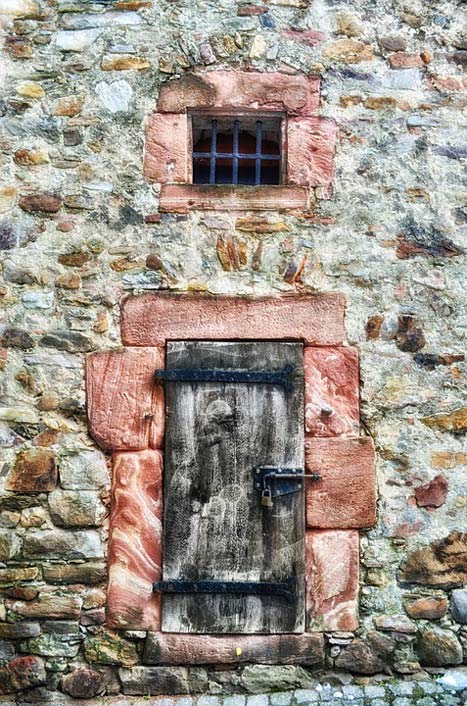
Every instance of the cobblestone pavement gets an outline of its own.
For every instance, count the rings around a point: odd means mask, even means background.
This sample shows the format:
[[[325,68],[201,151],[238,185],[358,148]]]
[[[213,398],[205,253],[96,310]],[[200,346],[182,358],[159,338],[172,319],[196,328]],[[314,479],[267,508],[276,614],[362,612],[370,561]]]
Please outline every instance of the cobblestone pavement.
[[[462,668],[458,670],[447,670],[443,677],[410,681],[389,679],[381,682],[362,685],[353,683],[339,686],[334,686],[324,681],[313,688],[254,695],[235,694],[223,696],[213,695],[166,697],[143,696],[131,697],[120,696],[97,698],[89,700],[78,700],[62,695],[53,694],[47,706],[69,706],[73,705],[86,706],[303,706],[319,704],[326,706],[467,706],[467,670]],[[16,701],[7,700],[5,696],[0,701],[0,706],[46,706],[46,702],[25,701],[20,698]]]

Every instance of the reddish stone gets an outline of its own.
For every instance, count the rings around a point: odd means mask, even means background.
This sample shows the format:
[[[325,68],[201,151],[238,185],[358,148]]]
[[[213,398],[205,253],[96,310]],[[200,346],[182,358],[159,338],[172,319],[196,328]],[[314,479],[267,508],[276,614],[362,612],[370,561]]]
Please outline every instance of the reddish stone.
[[[241,5],[238,9],[237,14],[240,16],[256,16],[264,14],[268,11],[268,8],[263,6],[251,4]]]
[[[196,109],[211,108],[234,109],[273,110],[284,111],[293,115],[310,115],[315,113],[319,106],[319,97],[320,79],[307,77],[303,75],[293,75],[276,72],[263,73],[252,71],[212,71],[188,74],[175,81],[166,82],[161,89],[157,106],[157,111],[171,113],[183,113],[189,108]]]
[[[55,213],[59,211],[62,203],[62,200],[57,194],[44,193],[40,194],[33,194],[22,197],[19,201],[19,206],[25,211],[31,213]]]
[[[416,317],[409,315],[403,315],[398,317],[398,329],[395,338],[396,345],[401,351],[408,352],[416,352],[423,348],[426,342],[426,340],[422,329],[417,326],[417,321]]]
[[[107,625],[116,628],[159,631],[160,627],[160,596],[152,591],[152,583],[161,578],[162,552],[161,548],[162,530],[162,454],[157,451],[143,451],[136,453],[115,453],[113,458],[112,507],[109,543],[109,572],[107,614]]]
[[[274,340],[288,339],[302,340],[309,345],[339,345],[343,339],[344,296],[339,293],[330,292],[317,295],[301,295],[259,298],[226,297],[206,295],[147,294],[128,298],[122,303],[121,320],[122,339],[127,346],[164,346],[167,340],[188,340],[192,339],[225,340],[259,339]]]
[[[163,386],[153,384],[155,369],[164,367],[164,350],[159,348],[136,348],[94,353],[86,358],[86,393],[89,432],[104,450],[137,450],[150,447],[159,449],[163,440],[165,416]]]
[[[309,666],[322,664],[324,657],[324,640],[322,635],[313,634],[255,635],[236,635],[228,636],[160,633],[149,633],[147,639],[143,656],[143,663],[156,665],[239,664],[249,663],[268,664],[296,664]]]
[[[405,603],[405,610],[410,617],[415,619],[432,620],[436,620],[442,618],[446,614],[448,607],[448,601],[446,597],[424,597]]]
[[[18,454],[14,467],[7,479],[6,488],[8,490],[20,492],[47,492],[51,491],[55,488],[57,480],[57,468],[53,451],[42,448],[36,448],[23,451]]]
[[[144,162],[144,172],[146,177],[159,183],[185,183],[188,179],[187,169],[189,164],[188,149],[188,123],[186,114],[156,113],[149,118],[146,133],[146,140]]]
[[[161,212],[186,212],[192,210],[255,211],[307,209],[309,205],[309,196],[307,190],[296,186],[280,185],[255,187],[251,186],[211,185],[188,184],[163,184],[161,189],[159,206]]]
[[[306,532],[306,578],[307,582],[306,593],[307,621],[308,629],[322,631],[354,631],[358,626],[359,545],[359,533],[354,530],[319,530]]]
[[[380,315],[374,315],[368,319],[365,328],[366,336],[367,340],[371,340],[379,338],[380,333],[382,324],[384,320],[384,317]]]
[[[373,441],[368,436],[350,439],[336,438],[332,439],[318,438],[307,440],[305,446],[306,472],[318,471],[321,477],[319,481],[307,481],[306,506],[307,526],[311,528],[336,529],[370,527],[376,523],[376,496],[375,455]]]
[[[35,656],[24,656],[13,659],[0,668],[0,694],[6,694],[43,685],[46,683],[46,674],[43,660],[39,657]]]
[[[355,436],[359,429],[359,377],[358,352],[356,348],[346,347],[319,348],[306,347],[304,353],[305,391],[305,431],[313,436],[324,437],[341,435],[346,436]]]
[[[446,499],[448,488],[448,481],[443,475],[437,475],[429,482],[416,488],[414,493],[418,507],[437,508],[443,505]]]
[[[318,30],[309,29],[301,31],[297,30],[286,30],[282,32],[282,36],[289,39],[302,43],[308,46],[315,46],[321,43],[326,40],[327,36],[325,33],[317,31]]]
[[[15,58],[29,58],[33,55],[31,42],[27,37],[12,35],[7,35],[4,40],[4,50],[11,56]]]
[[[331,184],[334,173],[333,161],[337,136],[337,129],[336,124],[333,120],[324,118],[290,118],[287,123],[287,180],[289,184],[314,187]]]
[[[61,687],[64,692],[70,695],[74,698],[91,698],[98,695],[103,689],[105,684],[105,674],[94,671],[88,667],[78,667],[63,677]]]
[[[412,54],[400,51],[390,55],[388,60],[390,65],[392,69],[419,68],[424,67],[424,62],[419,54]]]

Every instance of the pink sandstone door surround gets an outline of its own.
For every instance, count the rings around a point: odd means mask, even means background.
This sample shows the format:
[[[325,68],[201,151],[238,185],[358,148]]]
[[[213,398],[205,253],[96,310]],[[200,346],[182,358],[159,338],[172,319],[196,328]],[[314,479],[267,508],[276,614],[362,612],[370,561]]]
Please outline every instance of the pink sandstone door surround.
[[[338,292],[259,298],[249,298],[188,294],[152,293],[129,297],[123,302],[121,320],[123,348],[89,354],[86,363],[86,388],[89,431],[100,447],[112,455],[112,500],[108,560],[107,625],[114,628],[148,630],[158,634],[161,644],[192,649],[208,636],[161,632],[161,594],[153,592],[153,583],[162,579],[164,425],[165,421],[164,387],[155,381],[155,370],[165,368],[168,341],[287,341],[303,343],[305,467],[308,473],[319,468],[320,481],[307,484],[305,503],[306,527],[305,540],[306,618],[303,634],[255,636],[218,636],[226,650],[241,640],[253,661],[263,641],[287,640],[288,650],[300,654],[307,640],[316,640],[320,631],[355,630],[358,626],[359,530],[373,526],[376,520],[376,492],[373,442],[370,437],[359,436],[359,380],[357,348],[344,345],[344,297]],[[329,556],[333,556],[333,571],[329,572]],[[211,661],[216,662],[215,649]]]

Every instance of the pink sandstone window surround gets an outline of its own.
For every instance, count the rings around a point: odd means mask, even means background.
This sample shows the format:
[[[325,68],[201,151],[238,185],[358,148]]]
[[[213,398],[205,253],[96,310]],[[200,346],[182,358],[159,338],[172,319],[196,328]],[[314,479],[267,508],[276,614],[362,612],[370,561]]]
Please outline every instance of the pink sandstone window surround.
[[[160,210],[165,212],[199,209],[228,210],[302,210],[310,208],[318,198],[330,198],[332,191],[333,163],[337,134],[335,121],[318,115],[320,83],[318,78],[277,72],[263,73],[255,71],[198,71],[168,82],[162,86],[155,111],[147,121],[144,166],[145,178],[160,185]],[[205,184],[193,183],[192,164],[192,116],[202,113],[213,116],[224,115],[232,118],[256,114],[264,119],[280,114],[283,118],[284,137],[282,145],[283,155],[280,184],[256,185]]]
[[[319,631],[354,630],[358,625],[359,529],[371,527],[376,521],[374,450],[371,438],[359,435],[359,382],[357,349],[344,345],[344,298],[338,293],[253,299],[199,295],[150,294],[128,298],[123,302],[121,322],[123,349],[92,353],[86,360],[86,388],[89,431],[101,448],[113,454],[112,505],[109,542],[107,624],[113,628],[149,630],[160,634],[160,639],[184,646],[199,642],[200,635],[163,635],[160,631],[160,597],[152,592],[152,582],[161,578],[162,488],[165,409],[163,387],[154,384],[154,369],[164,367],[166,341],[173,340],[294,340],[304,342],[306,469],[320,468],[322,480],[306,489],[306,561],[307,633],[292,637],[298,643]],[[237,636],[221,638],[227,645],[243,639],[250,650],[255,639]],[[258,644],[272,639],[276,636],[263,636]],[[336,557],[331,568],[327,557]],[[212,662],[217,660],[213,649]]]

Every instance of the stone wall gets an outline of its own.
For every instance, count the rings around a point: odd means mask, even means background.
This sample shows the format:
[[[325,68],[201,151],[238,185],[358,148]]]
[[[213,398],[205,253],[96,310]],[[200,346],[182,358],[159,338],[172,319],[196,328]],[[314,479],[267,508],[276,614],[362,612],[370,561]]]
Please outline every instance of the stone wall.
[[[1,490],[0,575],[3,597],[0,609],[0,689],[52,703],[54,689],[78,696],[123,693],[222,692],[308,686],[313,664],[360,674],[390,672],[404,675],[467,661],[467,546],[463,532],[466,525],[467,418],[464,353],[467,322],[465,284],[466,210],[461,168],[467,155],[462,130],[467,45],[462,33],[461,2],[297,0],[265,0],[256,4],[226,0],[0,0],[3,29],[1,124],[0,248],[1,252],[0,401]],[[307,656],[303,665],[235,665],[223,671],[201,666],[160,666],[158,645],[151,634],[105,627],[106,565],[110,482],[109,461],[86,432],[83,365],[86,352],[120,347],[119,304],[125,294],[162,289],[253,295],[337,291],[345,294],[347,343],[360,351],[362,431],[374,438],[378,456],[378,525],[361,535],[360,626],[354,633],[325,634],[325,652]],[[313,211],[254,213],[204,212],[160,214],[157,188],[143,177],[144,131],[163,83],[191,69],[255,69],[322,77],[320,115],[334,119],[339,129],[332,199],[320,201]]]

